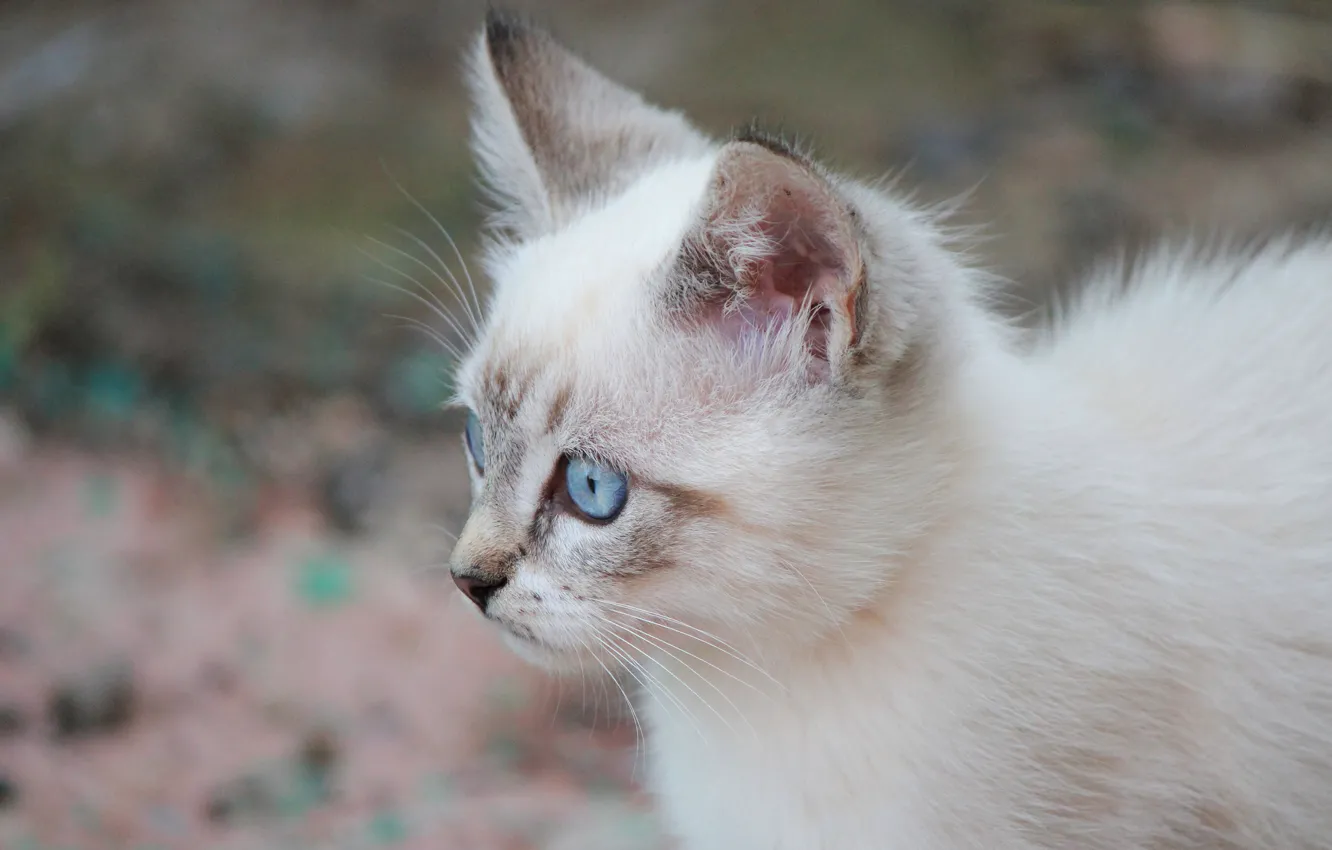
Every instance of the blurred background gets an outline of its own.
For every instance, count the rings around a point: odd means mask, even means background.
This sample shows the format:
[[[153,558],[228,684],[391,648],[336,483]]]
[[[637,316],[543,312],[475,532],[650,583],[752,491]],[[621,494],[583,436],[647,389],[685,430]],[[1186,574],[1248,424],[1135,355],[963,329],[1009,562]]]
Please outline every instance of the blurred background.
[[[514,661],[464,608],[441,566],[468,507],[457,420],[437,409],[449,392],[451,329],[403,287],[458,308],[448,278],[466,279],[477,219],[458,56],[482,20],[481,3],[428,0],[120,0],[100,3],[9,0],[0,5],[0,847],[14,850],[421,847],[481,850],[665,848],[635,781],[643,770],[619,695],[602,681],[552,683]],[[1228,3],[1042,2],[1035,0],[567,1],[518,4],[609,74],[723,133],[755,116],[801,137],[835,165],[868,177],[890,172],[925,201],[970,193],[960,221],[987,225],[976,253],[1013,282],[1013,310],[1030,314],[1087,264],[1163,234],[1253,233],[1278,224],[1313,224],[1332,208],[1332,1]]]

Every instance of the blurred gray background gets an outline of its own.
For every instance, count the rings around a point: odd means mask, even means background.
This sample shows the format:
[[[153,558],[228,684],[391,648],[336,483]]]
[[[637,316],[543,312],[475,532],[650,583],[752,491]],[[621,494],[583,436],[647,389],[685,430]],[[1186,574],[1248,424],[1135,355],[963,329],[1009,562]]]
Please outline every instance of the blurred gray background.
[[[662,846],[634,780],[642,772],[617,699],[603,682],[553,684],[513,663],[435,578],[468,505],[454,419],[437,409],[449,392],[450,356],[413,321],[449,338],[449,326],[397,287],[421,286],[456,309],[442,276],[466,274],[443,229],[470,260],[478,217],[459,67],[484,12],[481,3],[398,0],[23,2],[0,3],[0,846],[22,848],[401,846],[477,848]],[[975,253],[1012,281],[1011,309],[1030,316],[1089,264],[1163,235],[1250,235],[1281,224],[1316,225],[1332,208],[1332,5],[1324,0],[1242,3],[1014,0],[576,2],[514,3],[605,72],[720,134],[755,117],[808,143],[832,165],[869,177],[890,173],[925,202],[967,195],[958,223],[984,226]]]

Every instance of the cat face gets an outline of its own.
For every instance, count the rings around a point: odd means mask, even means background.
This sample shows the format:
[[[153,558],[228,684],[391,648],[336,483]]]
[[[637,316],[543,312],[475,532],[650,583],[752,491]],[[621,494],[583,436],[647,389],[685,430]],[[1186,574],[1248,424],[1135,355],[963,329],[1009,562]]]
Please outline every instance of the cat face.
[[[677,115],[656,108],[596,73],[539,31],[492,14],[474,55],[475,150],[497,204],[497,243],[487,262],[494,283],[484,328],[458,373],[459,400],[470,411],[464,440],[472,468],[474,506],[449,563],[457,583],[521,654],[555,668],[622,662],[698,633],[753,638],[769,629],[812,637],[835,627],[885,584],[884,556],[900,543],[893,529],[911,527],[931,489],[930,442],[919,438],[929,358],[912,338],[932,306],[925,287],[874,285],[883,269],[905,280],[928,276],[939,259],[915,243],[924,226],[902,207],[876,211],[870,191],[836,181],[784,145],[757,135],[714,144]],[[867,481],[865,452],[885,448],[902,456]],[[896,503],[872,497],[887,484],[902,496],[892,523],[882,515]],[[884,238],[872,222],[886,215],[899,226]]]

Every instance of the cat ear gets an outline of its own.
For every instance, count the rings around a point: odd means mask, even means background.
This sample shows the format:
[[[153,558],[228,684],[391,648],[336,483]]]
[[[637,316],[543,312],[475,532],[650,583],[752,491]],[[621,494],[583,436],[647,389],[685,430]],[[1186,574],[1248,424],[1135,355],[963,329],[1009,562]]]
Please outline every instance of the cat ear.
[[[539,235],[560,226],[581,208],[623,188],[646,164],[706,150],[708,141],[679,114],[650,105],[637,94],[609,80],[555,42],[548,34],[510,15],[491,10],[473,56],[469,77],[473,100],[473,147],[485,181],[500,201],[495,224],[511,229],[521,238]]]
[[[862,342],[866,317],[865,275],[851,209],[822,175],[780,142],[751,135],[749,140],[732,142],[722,149],[714,174],[702,222],[684,245],[685,279],[694,292],[686,300],[702,305],[701,318],[736,343],[785,329],[800,334],[813,379],[838,373]]]

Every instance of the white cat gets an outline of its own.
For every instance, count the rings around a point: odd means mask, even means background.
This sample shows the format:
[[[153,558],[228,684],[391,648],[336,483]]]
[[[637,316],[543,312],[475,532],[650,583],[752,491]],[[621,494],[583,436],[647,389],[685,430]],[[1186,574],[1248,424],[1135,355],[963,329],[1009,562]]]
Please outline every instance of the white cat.
[[[457,582],[520,653],[553,670],[622,669],[637,683],[649,778],[666,821],[688,850],[868,850],[872,848],[1332,848],[1332,241],[1277,241],[1240,257],[1173,251],[1106,277],[1040,341],[1025,341],[986,306],[987,277],[963,263],[930,216],[862,183],[828,172],[779,141],[753,132],[719,143],[598,74],[537,29],[492,13],[474,54],[475,150],[498,203],[488,314],[457,379],[474,471],[474,506],[450,563]]]

